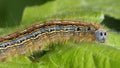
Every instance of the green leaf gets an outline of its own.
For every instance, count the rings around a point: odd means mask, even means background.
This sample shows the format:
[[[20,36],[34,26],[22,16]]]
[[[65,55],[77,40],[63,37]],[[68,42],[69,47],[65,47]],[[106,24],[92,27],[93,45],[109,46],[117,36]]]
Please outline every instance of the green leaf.
[[[39,63],[41,64],[39,66],[41,67],[42,65],[42,68],[48,68],[46,67],[51,68],[115,68],[119,67],[120,61],[119,63],[120,58],[120,54],[119,56],[120,50],[113,47],[108,46],[103,44],[87,43],[78,43],[76,44],[72,43],[75,45],[69,46],[59,46],[59,49],[53,51],[47,54],[42,58],[41,58]]]
[[[10,59],[6,62],[1,62],[0,65],[1,68],[33,68],[33,67],[37,68],[38,66],[38,64],[36,63],[32,63],[27,57],[19,56],[20,57],[15,57]]]

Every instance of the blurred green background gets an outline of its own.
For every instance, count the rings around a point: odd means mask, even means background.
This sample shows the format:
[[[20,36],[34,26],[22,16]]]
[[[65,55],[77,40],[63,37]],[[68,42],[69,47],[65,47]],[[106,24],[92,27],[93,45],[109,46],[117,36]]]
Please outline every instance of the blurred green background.
[[[46,3],[47,2],[49,1],[47,0],[35,0],[37,1],[31,0],[9,0],[11,1],[7,0],[0,0],[0,25],[1,27],[19,25],[22,20],[23,14],[25,10],[26,7],[28,7],[32,6],[30,7],[35,6],[40,6]]]
[[[79,42],[81,43],[75,43],[71,41],[67,43],[63,44],[53,44],[56,45],[61,45],[61,47],[57,47],[51,51],[45,54],[38,56],[37,57],[41,58],[40,61],[41,62],[34,63],[29,60],[28,57],[22,57],[14,58],[9,61],[5,63],[0,63],[0,67],[5,68],[9,67],[12,68],[17,68],[21,67],[30,68],[38,68],[36,67],[43,68],[71,68],[69,67],[74,68],[118,68],[120,64],[120,49],[119,51],[120,45],[120,19],[120,0],[0,0],[0,36],[4,36],[14,32],[17,31],[21,30],[33,24],[40,23],[50,20],[76,20],[85,22],[90,23],[97,24],[101,26],[104,26],[103,29],[107,30],[108,36],[107,42],[103,44],[95,43],[85,43]],[[70,45],[73,44],[77,46],[73,47],[75,46],[70,46],[64,47],[64,45]]]

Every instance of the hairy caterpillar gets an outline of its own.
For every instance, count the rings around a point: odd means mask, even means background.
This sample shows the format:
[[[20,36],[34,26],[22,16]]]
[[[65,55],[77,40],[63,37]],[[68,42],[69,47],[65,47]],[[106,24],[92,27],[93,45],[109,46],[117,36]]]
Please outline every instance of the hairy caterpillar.
[[[33,50],[37,50],[41,49],[42,46],[49,41],[49,42],[53,41],[53,42],[57,40],[60,41],[62,40],[63,41],[67,40],[72,39],[80,41],[94,41],[103,42],[101,43],[105,42],[106,38],[106,31],[102,30],[97,26],[92,24],[84,23],[78,21],[66,20],[53,20],[55,21],[50,21],[40,24],[34,25],[21,31],[16,32],[5,37],[1,37],[0,40],[1,44],[0,42],[0,57],[4,58],[5,57],[16,54],[24,54],[28,51]]]

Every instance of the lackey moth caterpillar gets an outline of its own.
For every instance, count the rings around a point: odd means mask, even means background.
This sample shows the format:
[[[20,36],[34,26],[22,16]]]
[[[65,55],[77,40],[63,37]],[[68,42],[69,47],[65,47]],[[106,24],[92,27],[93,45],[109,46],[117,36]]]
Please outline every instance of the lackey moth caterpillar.
[[[16,32],[8,35],[9,36],[1,37],[0,40],[0,59],[3,58],[11,56],[17,54],[26,54],[26,52],[37,50],[40,50],[42,46],[44,46],[45,43],[50,42],[55,42],[56,40],[59,41],[66,41],[72,39],[72,40],[83,41],[96,41],[102,43],[104,43],[106,40],[106,35],[107,35],[105,30],[100,29],[100,27],[97,27],[99,26],[93,24],[85,23],[79,21],[67,20],[54,20],[52,21],[48,21],[41,24],[37,24],[29,27],[21,31]]]

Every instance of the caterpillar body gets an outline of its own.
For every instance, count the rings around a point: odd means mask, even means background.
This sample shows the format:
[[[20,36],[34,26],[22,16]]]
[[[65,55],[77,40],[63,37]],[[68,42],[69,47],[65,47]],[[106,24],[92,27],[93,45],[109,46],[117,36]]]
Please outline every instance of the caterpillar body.
[[[101,29],[96,25],[86,23],[78,22],[80,21],[66,20],[52,20],[54,21],[49,21],[41,24],[37,24],[29,27],[21,31],[16,32],[9,35],[5,37],[1,37],[0,40],[0,58],[2,58],[17,54],[25,54],[25,53],[30,51],[33,50],[40,50],[42,46],[44,46],[45,43],[53,41],[51,42],[53,42],[57,40],[60,41],[64,41],[72,39],[80,41],[94,41],[103,42],[101,43],[105,42],[106,38],[106,31],[105,31]]]

